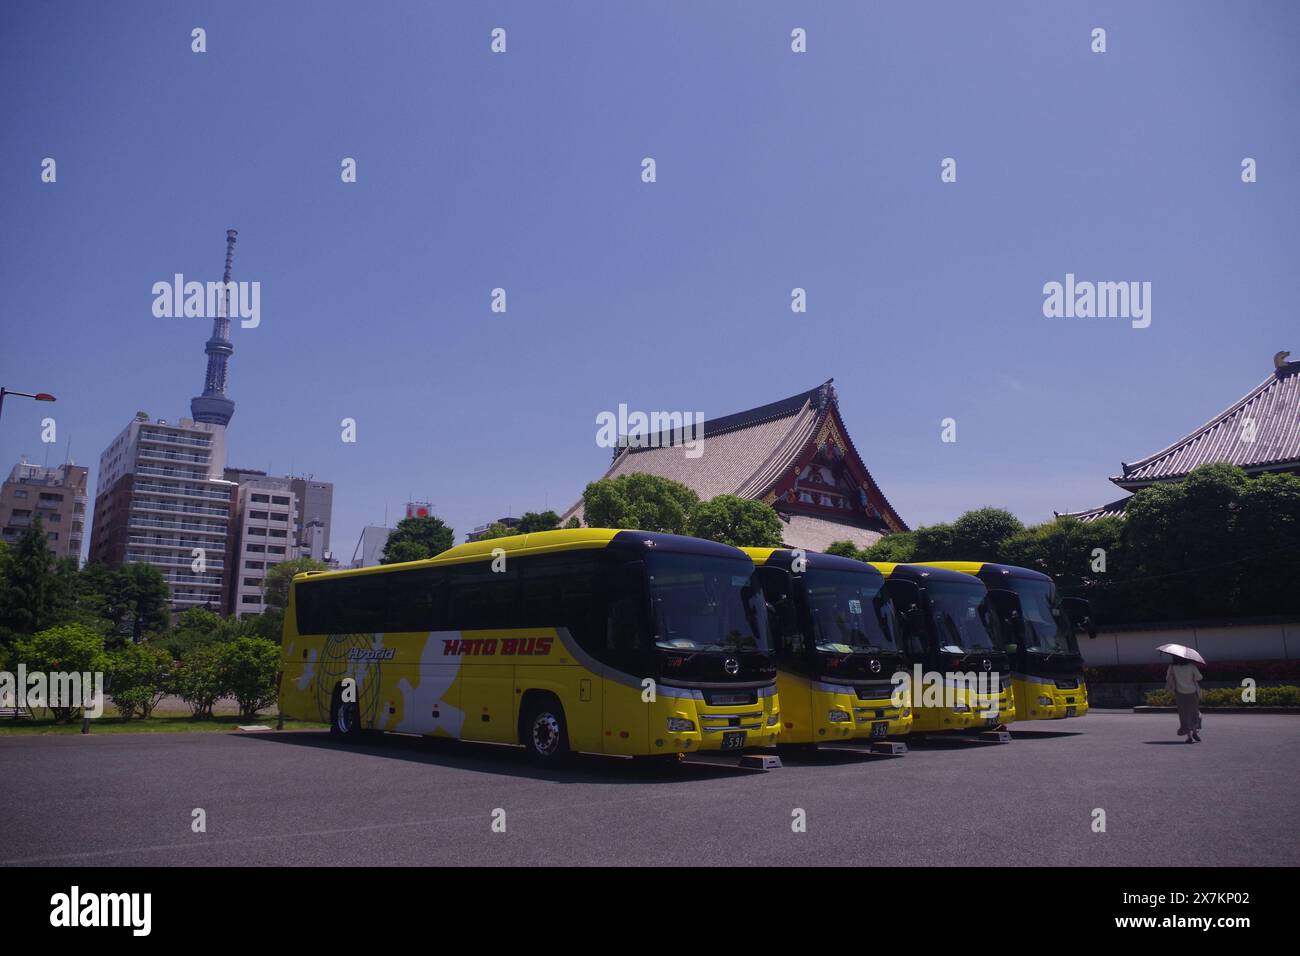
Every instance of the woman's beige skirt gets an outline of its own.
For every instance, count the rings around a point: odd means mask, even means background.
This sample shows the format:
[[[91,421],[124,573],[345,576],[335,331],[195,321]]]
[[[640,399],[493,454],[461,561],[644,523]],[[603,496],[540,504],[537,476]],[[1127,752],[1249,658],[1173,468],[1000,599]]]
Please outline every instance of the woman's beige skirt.
[[[1174,694],[1180,723],[1178,734],[1185,735],[1201,728],[1201,722],[1199,709],[1200,695],[1194,692],[1185,694],[1181,693]]]

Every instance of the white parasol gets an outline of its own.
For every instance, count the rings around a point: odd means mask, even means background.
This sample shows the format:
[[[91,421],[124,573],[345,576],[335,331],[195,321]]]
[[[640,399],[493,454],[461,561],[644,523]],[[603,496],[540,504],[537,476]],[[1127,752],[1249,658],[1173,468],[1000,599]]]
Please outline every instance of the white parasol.
[[[1180,644],[1172,643],[1167,643],[1155,648],[1159,652],[1166,653],[1174,657],[1192,661],[1205,666],[1206,660],[1195,650]]]

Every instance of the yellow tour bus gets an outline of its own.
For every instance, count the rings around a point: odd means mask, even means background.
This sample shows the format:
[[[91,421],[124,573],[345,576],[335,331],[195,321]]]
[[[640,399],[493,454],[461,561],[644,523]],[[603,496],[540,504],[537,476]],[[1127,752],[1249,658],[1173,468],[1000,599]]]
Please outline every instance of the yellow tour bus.
[[[285,616],[279,696],[280,711],[289,718],[326,721],[335,737],[355,739],[368,732],[391,732],[520,745],[539,763],[556,763],[572,751],[629,756],[677,755],[700,751],[733,751],[772,744],[781,728],[763,595],[749,557],[731,546],[686,537],[626,530],[580,528],[464,543],[428,560],[338,572],[307,572],[294,577]]]
[[[1009,661],[998,615],[985,584],[971,576],[947,569],[911,564],[871,562],[884,576],[902,626],[908,661],[911,667],[908,695],[913,708],[912,733],[973,733],[991,731],[1015,720],[1016,711],[1009,670]]]
[[[907,734],[912,724],[910,704],[894,704],[894,674],[907,671],[894,610],[882,573],[864,562],[821,553],[769,548],[743,548],[756,565],[770,614],[769,624],[776,664],[782,728],[778,746],[807,747],[864,738],[878,741]]]
[[[993,592],[998,589],[1014,592],[1020,601],[1018,607],[1000,609],[1009,652],[1017,718],[1021,720],[1054,719],[1082,716],[1088,712],[1088,696],[1077,632],[1084,629],[1092,639],[1096,634],[1089,602],[1080,598],[1060,598],[1051,577],[1031,569],[986,562],[944,561],[927,564],[977,576]]]

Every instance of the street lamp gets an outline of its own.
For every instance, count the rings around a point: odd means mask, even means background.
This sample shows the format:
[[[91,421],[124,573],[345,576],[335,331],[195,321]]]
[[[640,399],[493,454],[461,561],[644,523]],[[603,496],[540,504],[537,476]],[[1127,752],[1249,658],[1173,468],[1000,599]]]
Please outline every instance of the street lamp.
[[[2,412],[5,395],[12,395],[31,398],[37,401],[50,402],[56,401],[56,397],[51,394],[43,392],[39,393],[26,393],[10,390],[0,387],[0,414]]]

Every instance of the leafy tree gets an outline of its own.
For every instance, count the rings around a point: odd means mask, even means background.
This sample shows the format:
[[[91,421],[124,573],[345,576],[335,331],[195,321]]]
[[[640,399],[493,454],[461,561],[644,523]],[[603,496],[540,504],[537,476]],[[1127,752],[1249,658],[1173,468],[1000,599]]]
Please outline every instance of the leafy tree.
[[[111,693],[114,703],[123,718],[128,719],[137,714],[147,719],[166,692],[173,662],[171,654],[165,649],[145,644],[130,644],[110,654]]]
[[[191,647],[174,668],[171,680],[171,689],[188,704],[195,718],[211,718],[215,701],[223,697],[222,647],[210,644]]]
[[[577,529],[581,527],[581,523],[575,514],[564,525],[565,529]]]
[[[168,651],[174,659],[181,659],[192,648],[223,643],[247,633],[239,618],[221,616],[205,608],[195,607],[186,610],[179,615],[176,624],[166,636],[154,643]]]
[[[33,517],[31,524],[19,539],[16,547],[6,550],[3,571],[3,586],[0,590],[0,640],[11,645],[15,639],[32,635],[51,624],[55,587],[53,560],[49,551],[42,519],[39,514]]]
[[[588,527],[626,529],[679,534],[687,534],[691,511],[699,501],[695,492],[685,485],[663,477],[642,473],[632,473],[614,478],[601,479],[586,486],[583,495],[585,517]]]
[[[865,560],[864,551],[860,551],[851,541],[845,540],[840,540],[831,543],[826,549],[825,553],[858,560]]]
[[[907,563],[917,560],[917,531],[895,533],[887,535],[863,551],[863,560],[898,563]]]
[[[454,542],[454,531],[436,516],[403,518],[389,536],[380,563],[387,564],[426,559],[437,555],[451,548]]]
[[[268,640],[278,645],[282,642],[283,634],[284,612],[276,609],[269,609],[258,615],[250,615],[239,619],[241,625],[240,636],[250,636]]]
[[[533,512],[525,512],[521,518],[518,526],[514,533],[522,534],[559,529],[560,519],[558,514],[552,510],[547,510],[539,513]]]
[[[100,564],[87,564],[78,577],[78,608],[80,613],[106,618],[110,622],[109,639],[111,644],[119,645],[125,642],[139,643],[149,634],[161,634],[167,631],[170,619],[170,593],[166,580],[158,569],[145,563],[130,563],[117,567],[110,567]]]
[[[233,696],[238,703],[241,717],[254,717],[257,711],[275,702],[277,698],[275,682],[280,662],[280,648],[272,641],[250,637],[241,637],[222,646],[220,650],[220,663],[222,696]]]
[[[719,495],[706,502],[699,502],[690,511],[689,531],[694,536],[740,547],[778,547],[782,544],[784,527],[779,516],[771,506],[763,502],[731,495]]]
[[[488,528],[480,537],[480,540],[494,539],[518,535],[523,532],[499,522],[493,522]]]
[[[269,569],[263,583],[264,607],[283,612],[287,606],[289,587],[293,577],[297,574],[305,572],[326,570],[328,566],[322,562],[304,557],[282,562]]]
[[[61,673],[105,673],[109,668],[110,660],[105,652],[103,636],[92,629],[79,624],[66,624],[40,631],[31,638],[18,640],[15,645],[10,669],[15,671],[19,662],[25,664],[28,672]],[[50,708],[56,721],[63,721],[79,714],[82,708],[70,706],[68,701],[64,701],[58,706]]]
[[[951,540],[945,544],[951,548],[947,556],[953,560],[996,562],[999,558],[1001,544],[1006,538],[1024,531],[1024,524],[1006,509],[985,507],[963,513],[951,527]],[[943,556],[927,556],[924,560],[944,560]]]

